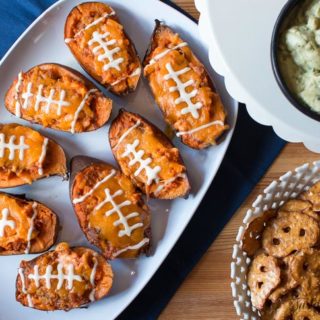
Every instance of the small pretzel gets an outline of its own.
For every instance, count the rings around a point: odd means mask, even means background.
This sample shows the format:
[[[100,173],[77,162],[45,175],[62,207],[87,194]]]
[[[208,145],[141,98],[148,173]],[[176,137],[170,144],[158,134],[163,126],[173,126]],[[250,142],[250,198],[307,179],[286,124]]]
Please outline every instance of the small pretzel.
[[[293,261],[292,268],[292,275],[295,280],[299,283],[298,296],[300,298],[315,306],[319,307],[320,305],[320,250],[316,249],[312,249],[305,252],[300,252],[297,256],[297,260]]]
[[[281,282],[279,286],[273,291],[269,297],[269,301],[270,299],[273,303],[277,303],[278,299],[285,295],[293,289],[297,287],[299,283],[294,277],[293,278],[292,271],[293,265],[295,260],[297,260],[297,255],[293,254],[283,259],[280,264],[281,274]]]
[[[315,219],[320,222],[320,216],[317,212],[313,211],[313,209],[312,205],[309,201],[301,199],[290,199],[284,204],[280,207],[278,212],[298,212],[306,214]]]
[[[242,250],[246,252],[249,256],[253,256],[257,251],[257,250],[261,248],[261,244],[262,234],[266,225],[269,220],[276,216],[276,210],[267,210],[260,216],[252,220],[248,225],[243,235],[242,242]]]
[[[298,212],[287,212],[283,211],[278,213],[278,216],[269,222],[268,225],[264,231],[262,237],[262,245],[268,254],[280,258],[287,256],[294,251],[307,249],[312,247],[317,244],[319,237],[319,226],[316,220],[305,214],[302,214]]]
[[[299,198],[301,199],[310,201],[312,205],[313,210],[317,212],[320,212],[320,182],[318,182],[312,186],[309,190],[302,193]]]
[[[251,297],[252,305],[260,310],[262,309],[271,292],[278,286],[281,280],[280,276],[281,272],[277,262],[276,258],[269,256],[263,253],[255,257],[250,267],[248,275],[248,285],[250,289],[251,293]]]
[[[274,320],[289,320],[287,319],[294,320],[320,320],[320,313],[314,308],[310,306],[309,307],[305,300],[296,299],[295,300],[291,300],[287,301],[281,305],[279,309],[275,312]]]

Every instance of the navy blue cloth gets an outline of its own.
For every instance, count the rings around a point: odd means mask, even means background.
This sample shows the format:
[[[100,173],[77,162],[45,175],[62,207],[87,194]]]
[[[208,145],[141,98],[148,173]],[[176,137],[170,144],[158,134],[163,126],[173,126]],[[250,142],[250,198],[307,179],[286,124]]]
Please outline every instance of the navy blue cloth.
[[[286,143],[276,136],[271,128],[262,126],[254,122],[249,116],[243,104],[239,111],[239,115],[234,135],[224,160],[208,192],[193,218],[172,251],[154,276],[144,289],[125,311],[120,315],[118,319],[156,319],[182,282],[199,260],[231,217],[260,179]],[[0,58],[4,55],[20,34],[27,28],[30,23],[56,0],[0,0],[0,28],[1,32],[0,51]]]

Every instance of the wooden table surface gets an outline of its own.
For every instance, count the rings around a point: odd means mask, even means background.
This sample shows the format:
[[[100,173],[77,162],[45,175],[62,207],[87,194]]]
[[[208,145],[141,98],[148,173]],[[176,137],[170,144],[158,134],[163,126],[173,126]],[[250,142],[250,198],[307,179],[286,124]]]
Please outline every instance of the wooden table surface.
[[[230,286],[230,272],[231,250],[240,224],[248,207],[269,183],[284,173],[306,162],[311,162],[320,159],[320,156],[307,150],[302,144],[288,144],[282,152],[253,191],[235,214],[233,218],[227,225],[192,272],[181,286],[160,317],[161,320],[195,319],[234,320],[239,319],[235,313],[232,301]],[[200,15],[195,8],[193,0],[175,0],[176,3],[196,18]]]

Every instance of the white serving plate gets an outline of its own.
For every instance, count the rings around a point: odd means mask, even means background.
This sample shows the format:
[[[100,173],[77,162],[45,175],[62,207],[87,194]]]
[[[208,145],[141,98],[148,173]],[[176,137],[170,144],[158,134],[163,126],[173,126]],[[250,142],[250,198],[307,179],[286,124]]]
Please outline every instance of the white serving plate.
[[[1,320],[68,319],[87,320],[114,319],[133,300],[151,278],[170,251],[185,228],[200,203],[212,181],[220,165],[230,141],[237,116],[237,104],[226,92],[222,79],[212,71],[208,62],[206,44],[200,40],[197,25],[182,14],[162,2],[155,0],[111,0],[107,2],[117,11],[128,33],[135,43],[140,56],[143,57],[149,42],[156,18],[163,20],[177,30],[189,42],[196,53],[203,61],[214,79],[229,113],[229,122],[231,129],[222,144],[204,151],[191,150],[176,140],[173,142],[179,147],[188,169],[192,187],[192,192],[188,200],[162,201],[153,200],[149,202],[152,213],[152,220],[154,253],[150,258],[142,257],[136,260],[120,260],[111,262],[115,274],[114,285],[108,298],[90,305],[88,309],[77,309],[66,313],[59,311],[47,313],[23,307],[15,301],[15,281],[19,264],[22,259],[33,259],[35,255],[21,256],[1,257],[0,290]],[[83,1],[68,0],[58,2],[37,19],[21,37],[2,60],[0,66],[0,116],[1,122],[16,122],[31,126],[30,123],[10,115],[3,106],[5,92],[20,70],[27,70],[34,65],[47,62],[61,63],[72,67],[84,73],[64,43],[63,32],[65,19],[72,8]],[[10,189],[11,193],[25,194],[48,205],[59,215],[62,227],[58,241],[66,241],[73,245],[89,245],[78,225],[68,195],[68,182],[55,177],[33,183],[33,185]],[[81,154],[95,157],[116,165],[109,146],[108,137],[108,125],[94,132],[77,135],[63,133],[33,125],[38,130],[59,142],[66,151],[68,158]],[[117,114],[120,107],[124,107],[131,111],[138,112],[164,130],[165,125],[146,84],[144,80],[140,83],[137,91],[125,98],[113,98],[115,102],[112,118]]]
[[[262,124],[271,126],[280,137],[291,142],[303,142],[309,150],[320,153],[320,123],[308,117],[291,105],[281,91],[277,84],[272,70],[270,54],[271,37],[274,25],[281,9],[288,0],[281,0],[257,1],[251,0],[226,0],[222,1],[216,0],[196,0],[196,5],[201,14],[199,25],[202,39],[210,39],[210,61],[215,70],[221,75],[225,77],[226,88],[233,98],[246,104],[249,113],[253,119]]]

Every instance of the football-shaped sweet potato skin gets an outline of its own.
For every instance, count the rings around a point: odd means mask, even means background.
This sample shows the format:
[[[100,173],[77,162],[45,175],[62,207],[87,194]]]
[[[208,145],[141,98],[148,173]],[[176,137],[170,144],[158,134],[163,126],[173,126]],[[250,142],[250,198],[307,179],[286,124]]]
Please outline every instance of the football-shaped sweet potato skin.
[[[12,84],[6,95],[5,102],[6,107],[9,112],[28,121],[39,124],[43,126],[58,130],[74,133],[88,132],[102,127],[109,119],[112,107],[112,101],[100,92],[95,85],[78,72],[68,67],[57,64],[48,63],[36,66],[24,73],[20,72],[18,76]]]
[[[121,109],[116,119],[112,122],[109,133],[109,138],[112,151],[123,173],[129,177],[137,187],[150,197],[162,199],[173,199],[179,197],[186,197],[190,191],[190,186],[186,172],[186,168],[183,162],[178,149],[174,147],[171,142],[162,131],[139,115],[122,110]]]
[[[31,183],[37,180],[54,175],[59,175],[65,177],[67,174],[66,157],[62,148],[54,141],[45,137],[38,132],[28,127],[16,124],[0,124],[0,188],[9,188]]]
[[[226,121],[226,111],[209,75],[204,66],[194,54],[189,46],[180,36],[167,26],[156,20],[156,27],[152,36],[150,46],[143,62],[144,68],[144,74],[148,81],[156,101],[162,112],[167,123],[175,130],[178,137],[181,137],[182,142],[192,148],[197,149],[203,149],[216,144],[218,140],[228,128]]]
[[[55,243],[58,232],[58,217],[54,212],[44,205],[38,202],[31,200],[27,200],[4,193],[0,193],[0,214],[1,218],[0,235],[0,255],[6,255],[39,253],[47,250]]]
[[[103,257],[89,248],[79,247],[70,248],[67,243],[60,243],[55,250],[46,253],[30,261],[22,261],[19,268],[16,283],[16,300],[25,306],[44,311],[67,310],[80,307],[94,301],[99,300],[106,296],[111,288],[113,280],[113,275],[111,267]]]
[[[71,160],[71,172],[70,189],[71,200],[80,225],[88,240],[102,250],[102,254],[108,259],[121,258],[135,258],[142,253],[148,253],[151,238],[150,215],[148,208],[144,203],[141,194],[136,189],[129,178],[111,166],[96,159],[82,156],[77,156]]]
[[[111,7],[106,4],[97,2],[86,2],[75,7],[70,13],[66,21],[65,28],[65,41],[72,53],[84,69],[94,78],[113,93],[117,95],[125,95],[135,90],[141,75],[141,64],[135,48],[132,42],[125,32],[124,28],[119,21],[115,12]]]

